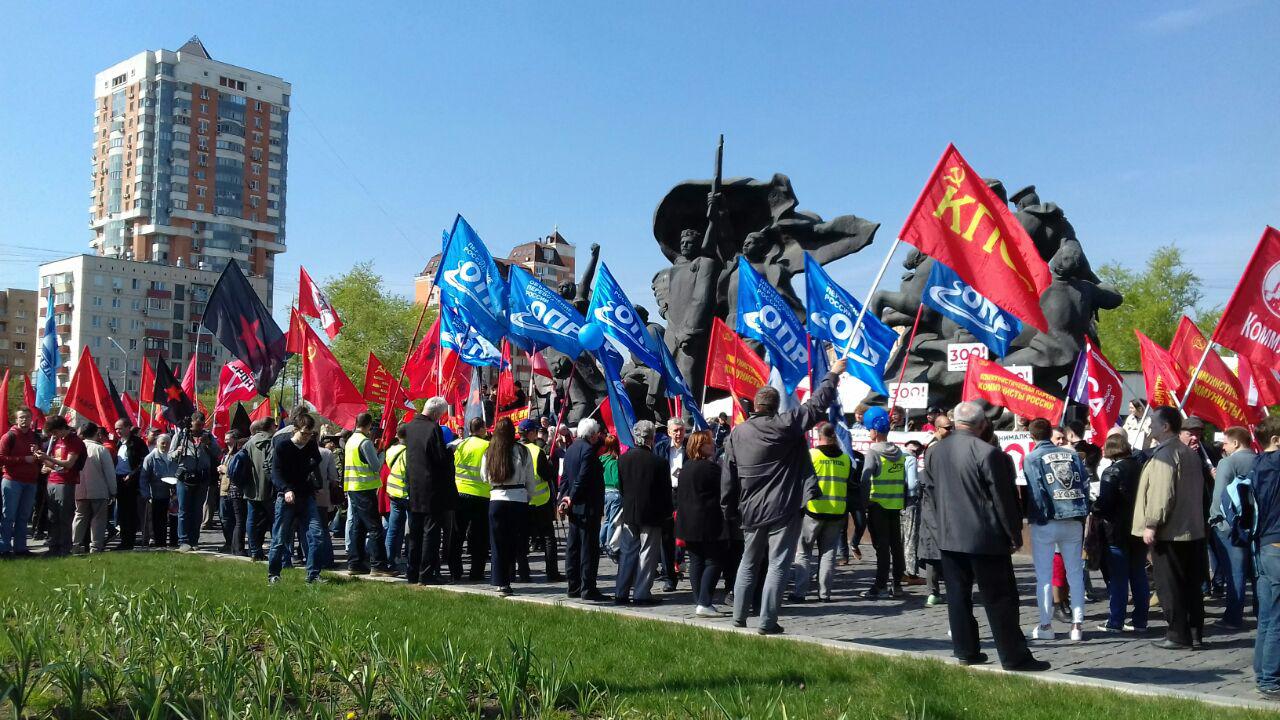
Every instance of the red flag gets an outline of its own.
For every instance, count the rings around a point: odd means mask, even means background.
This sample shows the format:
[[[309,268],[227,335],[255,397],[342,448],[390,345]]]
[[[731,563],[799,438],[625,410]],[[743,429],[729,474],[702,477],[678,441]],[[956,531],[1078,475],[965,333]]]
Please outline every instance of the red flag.
[[[391,374],[372,352],[370,351],[367,362],[363,396],[367,403],[389,404],[392,388],[397,382],[397,378]]]
[[[1054,421],[1063,416],[1064,406],[1062,400],[1031,384],[994,362],[973,356],[969,361],[964,381],[962,399],[966,401],[983,399],[992,404],[1004,407],[1017,415],[1030,418],[1045,418]]]
[[[290,323],[289,328],[286,334],[286,352],[291,353],[300,354],[304,351],[307,334],[308,326],[302,316],[298,313],[296,309],[291,308],[290,315]]]
[[[121,397],[121,401],[124,407],[129,420],[137,427],[141,427],[139,413],[139,407],[127,391]]]
[[[114,403],[91,354],[89,348],[85,346],[71,378],[63,403],[86,419],[104,428],[114,428],[114,424],[118,418]]]
[[[747,419],[743,406],[742,401],[737,395],[731,395],[733,406],[730,421],[731,427]]]
[[[1140,358],[1142,364],[1148,402],[1151,406],[1178,406],[1179,395],[1186,386],[1187,379],[1170,353],[1141,332],[1134,329],[1139,342]]]
[[[495,403],[495,413],[494,424],[501,417],[510,417],[513,422],[517,424],[528,417],[528,405],[519,403],[516,393],[514,375],[511,369],[511,351],[509,343],[504,338],[502,353],[502,364],[499,373]]]
[[[336,338],[343,324],[328,298],[312,280],[305,268],[300,267],[300,281],[298,309],[302,315],[320,320],[322,327],[330,339]]]
[[[539,351],[531,353],[529,357],[533,373],[550,379],[555,379],[552,372],[543,353]]]
[[[269,398],[265,398],[253,409],[249,415],[251,422],[272,417],[271,412],[271,403]]]
[[[362,396],[345,373],[331,351],[308,325],[305,329],[305,349],[303,353],[302,398],[313,404],[321,415],[335,422],[341,427],[348,429],[354,428],[357,414],[367,411],[367,405]]]
[[[1048,324],[1038,302],[1053,281],[1046,262],[1041,258],[1033,242],[1016,218],[964,159],[953,145],[948,145],[898,236],[952,269],[977,292],[1005,310],[1044,332],[1048,332]]]
[[[602,423],[609,434],[618,437],[618,433],[612,415],[610,403],[607,398],[602,401],[598,407],[601,415]]]
[[[1265,368],[1260,371],[1246,358],[1237,355],[1239,378],[1245,393],[1247,403],[1252,407],[1264,408],[1280,404],[1280,372],[1272,368]]]
[[[248,402],[258,395],[257,385],[250,368],[241,360],[235,359],[221,367],[214,416],[214,437],[221,437],[231,426],[231,411],[236,402]]]
[[[737,334],[717,317],[713,321],[705,376],[707,386],[725,390],[736,396],[753,397],[757,390],[768,383],[769,369],[764,360],[748,347]]]
[[[404,374],[409,383],[409,398],[414,399],[428,398],[438,394],[436,386],[437,373],[441,372],[439,365],[442,359],[440,341],[440,322],[438,316],[411,355],[407,358],[404,368]]]
[[[6,432],[10,426],[9,415],[9,403],[8,399],[9,391],[10,370],[6,369],[2,380],[0,380],[0,424]]]
[[[1213,341],[1238,353],[1241,357],[1248,358],[1257,369],[1272,368],[1280,369],[1280,231],[1267,227],[1246,268],[1212,335]]]
[[[1203,355],[1205,360],[1184,406],[1185,412],[1208,420],[1221,429],[1235,425],[1247,426],[1261,420],[1261,416],[1247,408],[1245,394],[1236,375],[1231,371],[1218,353],[1212,350],[1205,354],[1209,342],[1196,325],[1184,314],[1170,346],[1170,353],[1185,372],[1189,379],[1195,371]]]
[[[1115,427],[1120,416],[1123,393],[1123,383],[1119,374],[1099,349],[1086,337],[1086,373],[1088,389],[1088,397],[1089,417],[1095,440],[1105,439],[1111,428]]]
[[[44,413],[36,406],[36,396],[34,387],[29,374],[27,374],[24,381],[23,390],[24,403],[32,413],[33,426],[38,430],[43,428],[45,419]]]
[[[151,363],[144,358],[142,365],[139,393],[139,402],[143,404],[148,403],[154,403],[154,397],[155,373]]]
[[[191,398],[196,398],[196,371],[198,352],[195,352],[191,357],[185,370],[181,383],[182,390]]]

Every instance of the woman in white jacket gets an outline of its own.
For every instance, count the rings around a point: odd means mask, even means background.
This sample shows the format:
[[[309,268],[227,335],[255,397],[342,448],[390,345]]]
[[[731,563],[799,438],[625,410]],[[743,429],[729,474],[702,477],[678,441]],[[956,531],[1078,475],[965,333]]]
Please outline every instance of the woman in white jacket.
[[[511,582],[521,543],[527,542],[528,504],[537,484],[530,452],[516,441],[514,424],[508,416],[497,421],[490,443],[482,458],[480,470],[483,478],[490,487],[489,518],[492,584],[500,595],[507,596],[512,594]]]
[[[115,465],[110,453],[101,443],[106,434],[102,428],[89,422],[79,431],[86,447],[86,458],[75,493],[76,510],[73,522],[73,549],[77,552],[89,552],[90,534],[92,539],[92,552],[105,552],[109,502],[117,493]]]

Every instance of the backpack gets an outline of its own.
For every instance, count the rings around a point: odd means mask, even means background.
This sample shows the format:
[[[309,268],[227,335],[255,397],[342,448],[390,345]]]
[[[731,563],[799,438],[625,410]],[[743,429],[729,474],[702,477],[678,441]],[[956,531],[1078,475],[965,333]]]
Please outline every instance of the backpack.
[[[1220,508],[1228,528],[1229,540],[1233,546],[1249,548],[1256,544],[1257,516],[1257,508],[1256,499],[1252,491],[1251,472],[1249,476],[1237,476],[1230,481],[1224,490],[1220,503]]]
[[[228,475],[230,480],[235,486],[243,491],[253,487],[255,482],[253,464],[245,447],[234,454],[228,462]]]

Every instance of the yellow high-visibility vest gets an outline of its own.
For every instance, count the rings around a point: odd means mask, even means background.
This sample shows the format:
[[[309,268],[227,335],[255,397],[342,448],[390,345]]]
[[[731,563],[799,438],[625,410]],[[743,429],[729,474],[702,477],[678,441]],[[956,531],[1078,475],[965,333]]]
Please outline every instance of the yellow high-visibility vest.
[[[378,469],[365,462],[360,452],[360,448],[367,438],[361,432],[355,432],[349,438],[344,449],[345,464],[344,471],[344,491],[348,492],[368,490],[376,490],[380,485]]]
[[[408,490],[405,477],[405,445],[398,444],[388,448],[385,461],[388,468],[388,472],[386,490],[389,497],[394,498],[404,498],[408,496]]]
[[[540,471],[542,460],[542,452],[540,447],[534,443],[523,443],[526,448],[530,453],[533,460],[535,476],[538,478],[534,491],[529,503],[533,507],[539,507],[545,505],[550,499],[550,488],[548,483],[541,478]]]
[[[474,435],[463,440],[456,446],[454,455],[455,465],[455,481],[458,492],[462,494],[486,498],[490,497],[490,487],[482,478],[480,468],[483,456],[489,445],[489,441]]]
[[[900,510],[904,508],[905,502],[905,455],[901,455],[895,460],[890,460],[883,457],[879,457],[879,472],[871,478],[869,499],[884,509],[889,510]]]
[[[834,515],[843,515],[847,508],[848,483],[852,468],[851,458],[843,453],[834,457],[827,456],[822,450],[815,448],[810,451],[821,496],[807,503],[808,511],[815,514]]]

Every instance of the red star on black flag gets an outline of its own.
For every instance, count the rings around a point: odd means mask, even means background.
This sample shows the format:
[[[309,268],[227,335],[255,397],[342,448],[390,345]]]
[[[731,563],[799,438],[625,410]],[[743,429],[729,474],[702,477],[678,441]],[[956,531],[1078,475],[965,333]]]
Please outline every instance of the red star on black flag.
[[[286,361],[285,335],[273,319],[236,262],[232,261],[227,264],[207,303],[202,323],[233,355],[243,361],[253,375],[259,393],[266,397]]]
[[[153,390],[153,397],[156,402],[162,403],[166,406],[161,415],[175,425],[184,428],[196,410],[194,402],[183,390],[179,381],[163,359],[157,357],[156,362],[155,384]]]

